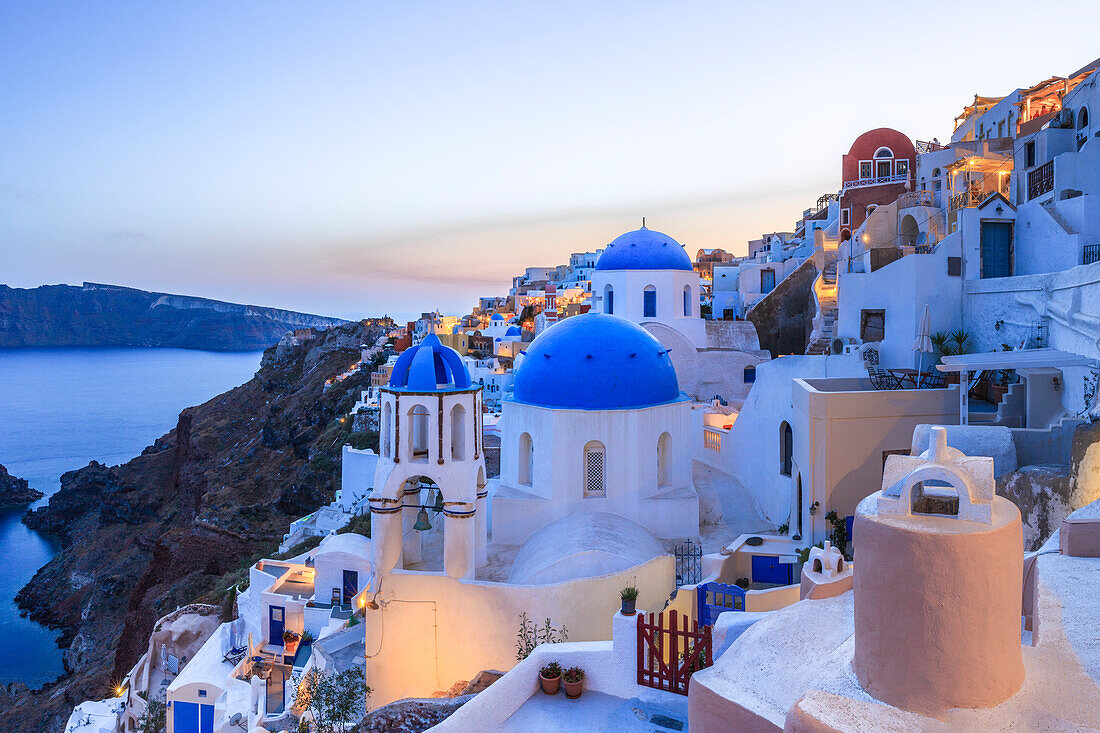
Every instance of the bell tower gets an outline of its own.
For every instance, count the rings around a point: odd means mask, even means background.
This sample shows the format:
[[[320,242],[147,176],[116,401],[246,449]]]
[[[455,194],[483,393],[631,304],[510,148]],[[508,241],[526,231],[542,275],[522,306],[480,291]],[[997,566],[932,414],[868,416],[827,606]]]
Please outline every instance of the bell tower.
[[[380,452],[370,502],[374,572],[378,578],[398,567],[422,561],[420,532],[431,527],[430,513],[443,522],[443,568],[453,578],[472,578],[477,564],[485,562],[487,526],[484,518],[486,497],[482,434],[482,387],[471,384],[469,372],[458,352],[446,346],[432,333],[417,346],[405,350],[395,364],[389,384],[381,389]]]

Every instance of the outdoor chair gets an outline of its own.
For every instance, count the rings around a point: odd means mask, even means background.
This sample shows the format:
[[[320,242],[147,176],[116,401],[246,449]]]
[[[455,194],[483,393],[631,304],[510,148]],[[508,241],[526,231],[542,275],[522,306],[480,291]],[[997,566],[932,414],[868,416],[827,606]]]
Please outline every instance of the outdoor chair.
[[[223,662],[227,662],[235,665],[243,659],[247,652],[246,647],[233,647],[226,652],[223,656]]]
[[[921,373],[918,385],[920,389],[941,389],[946,387],[946,374],[936,371],[932,371],[925,373]]]
[[[868,374],[873,388],[877,390],[892,390],[897,388],[897,380],[894,376],[882,369],[875,367],[868,366]]]

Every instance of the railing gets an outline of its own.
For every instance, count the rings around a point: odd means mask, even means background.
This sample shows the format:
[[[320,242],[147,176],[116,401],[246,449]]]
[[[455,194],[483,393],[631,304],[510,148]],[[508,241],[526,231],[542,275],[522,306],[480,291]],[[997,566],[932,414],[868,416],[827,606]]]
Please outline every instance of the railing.
[[[900,196],[898,200],[898,208],[904,208],[916,206],[933,206],[933,193],[930,191],[914,191],[905,193]]]
[[[717,452],[721,452],[722,434],[714,429],[704,428],[704,446],[708,449]]]
[[[1095,243],[1093,244],[1086,244],[1083,248],[1083,264],[1091,264],[1100,261],[1100,243]]]
[[[976,188],[972,188],[957,194],[953,194],[950,198],[949,210],[953,211],[959,209],[976,207],[980,205],[987,194]]]
[[[926,141],[916,140],[916,150],[917,154],[924,154],[946,149],[947,146],[938,142],[932,141]]]
[[[903,183],[909,180],[909,174],[902,174],[872,178],[860,179],[844,182],[843,186],[843,190],[847,190],[895,183]]]
[[[1028,199],[1030,200],[1042,195],[1053,190],[1054,179],[1053,164],[1053,159],[1028,173]]]

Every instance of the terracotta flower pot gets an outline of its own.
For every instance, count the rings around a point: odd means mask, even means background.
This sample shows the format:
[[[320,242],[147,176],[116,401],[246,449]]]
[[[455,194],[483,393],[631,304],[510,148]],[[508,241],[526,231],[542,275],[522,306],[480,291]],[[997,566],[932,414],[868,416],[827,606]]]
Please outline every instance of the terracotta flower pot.
[[[561,681],[560,675],[555,677],[549,678],[540,674],[540,683],[543,693],[549,695],[557,695]]]
[[[575,682],[571,682],[563,680],[562,683],[567,697],[573,699],[580,697],[582,693],[584,678],[582,677],[581,679]]]

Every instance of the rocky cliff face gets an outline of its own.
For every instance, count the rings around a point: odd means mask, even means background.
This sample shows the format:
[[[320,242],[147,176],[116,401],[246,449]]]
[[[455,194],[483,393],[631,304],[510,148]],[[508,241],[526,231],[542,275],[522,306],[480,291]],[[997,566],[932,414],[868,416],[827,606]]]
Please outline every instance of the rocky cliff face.
[[[27,481],[10,475],[5,466],[0,465],[0,508],[5,508],[22,505],[29,504],[43,497],[42,493],[30,488]]]
[[[18,687],[0,691],[0,717],[5,731],[60,731],[72,707],[82,700],[106,697],[112,682],[123,677],[145,650],[156,619],[195,600],[215,600],[229,583],[227,578],[252,562],[256,555],[273,555],[290,521],[331,500],[339,482],[339,452],[352,421],[339,422],[369,380],[364,371],[324,389],[326,380],[346,371],[359,357],[358,344],[378,338],[380,329],[355,323],[330,329],[305,346],[268,348],[253,380],[179,415],[178,426],[125,465],[109,467],[96,463],[63,475],[61,489],[46,506],[27,516],[28,525],[58,538],[62,549],[18,595],[18,603],[36,619],[62,631],[67,677],[37,693]]]
[[[341,320],[271,308],[236,304],[195,297],[155,293],[124,287],[86,283],[81,287],[64,285],[44,286],[32,289],[14,289],[0,284],[0,348],[59,346],[140,346],[189,348],[209,350],[247,350],[262,349],[277,343],[286,332],[299,328],[326,328],[345,323]]]

